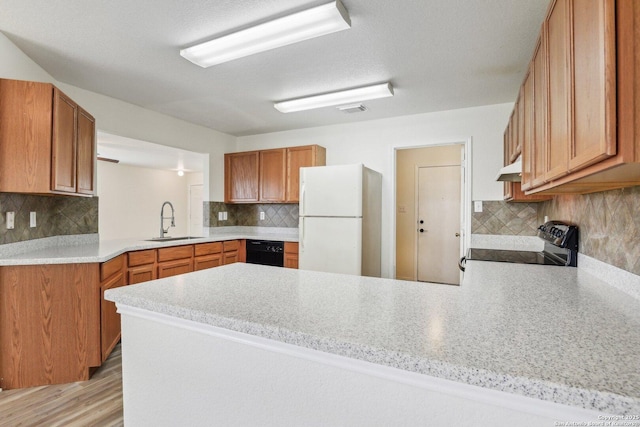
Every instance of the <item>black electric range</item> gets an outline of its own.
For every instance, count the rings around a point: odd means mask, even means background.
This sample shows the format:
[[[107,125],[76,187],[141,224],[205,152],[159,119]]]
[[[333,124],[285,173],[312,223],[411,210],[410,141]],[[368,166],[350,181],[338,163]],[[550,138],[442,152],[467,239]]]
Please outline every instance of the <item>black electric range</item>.
[[[509,250],[486,249],[474,248],[469,249],[467,256],[462,258],[459,263],[459,267],[463,272],[466,260],[472,260],[529,264],[535,264],[577,267],[578,241],[578,227],[558,221],[549,221],[538,227],[537,236],[544,241],[544,250],[541,252]]]

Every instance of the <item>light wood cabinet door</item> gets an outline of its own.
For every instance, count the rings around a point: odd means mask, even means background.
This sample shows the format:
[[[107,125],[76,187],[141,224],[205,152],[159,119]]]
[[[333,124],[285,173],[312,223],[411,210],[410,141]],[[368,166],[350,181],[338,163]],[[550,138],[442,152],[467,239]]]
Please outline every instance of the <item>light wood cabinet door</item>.
[[[231,153],[225,154],[225,203],[236,203],[259,202],[259,151]]]
[[[156,269],[155,264],[149,264],[128,268],[128,284],[132,285],[133,284],[140,283],[148,281],[157,279]]]
[[[265,202],[285,202],[286,154],[286,149],[280,149],[260,151],[260,201]]]
[[[284,242],[284,267],[289,268],[298,269],[298,258],[299,246],[297,242]]]
[[[220,253],[215,254],[200,256],[194,258],[194,271],[198,271],[200,270],[212,268],[222,265],[223,261],[223,255],[224,254]]]
[[[571,123],[572,119],[572,107],[571,98],[573,94],[571,72],[572,65],[570,52],[571,40],[570,24],[571,0],[557,0],[552,3],[546,26],[548,80],[549,91],[548,104],[548,137],[546,141],[546,149],[547,158],[545,174],[545,180],[550,181],[568,173],[568,157],[573,135]]]
[[[615,4],[614,0],[593,0],[591,1],[574,1],[572,14],[573,32],[573,112],[574,136],[571,140],[571,149],[569,153],[569,170],[574,171],[616,154],[616,95]]]
[[[239,253],[238,251],[232,251],[228,252],[223,253],[223,264],[225,265],[240,262]]]
[[[78,105],[57,89],[54,87],[53,108],[52,162],[52,190],[74,193],[76,192],[76,169],[77,117]]]
[[[523,130],[522,153],[522,169],[521,190],[528,190],[532,185],[532,168],[533,162],[532,157],[533,135],[533,79],[530,68],[525,77],[523,85]]]
[[[94,181],[96,160],[96,140],[95,119],[86,111],[78,106],[77,121],[77,193],[89,195],[93,195],[95,191]]]
[[[174,276],[176,275],[188,273],[193,271],[193,258],[188,258],[179,260],[160,263],[158,263],[158,271],[157,278],[159,279]]]
[[[111,278],[101,284],[101,348],[102,362],[104,362],[107,358],[120,339],[121,331],[121,326],[120,315],[117,311],[115,303],[104,299],[104,292],[109,289],[117,288],[126,285],[125,276],[124,272],[120,271]]]
[[[532,163],[531,168],[531,176],[532,188],[545,183],[545,171],[547,127],[547,113],[546,109],[547,103],[547,89],[545,47],[545,39],[543,30],[542,35],[538,42],[533,59],[533,67],[532,71],[533,75],[533,138],[531,156]]]
[[[287,148],[286,181],[286,201],[293,203],[299,202],[299,171],[301,167],[322,166],[326,165],[326,152],[325,148],[317,145],[305,146]]]

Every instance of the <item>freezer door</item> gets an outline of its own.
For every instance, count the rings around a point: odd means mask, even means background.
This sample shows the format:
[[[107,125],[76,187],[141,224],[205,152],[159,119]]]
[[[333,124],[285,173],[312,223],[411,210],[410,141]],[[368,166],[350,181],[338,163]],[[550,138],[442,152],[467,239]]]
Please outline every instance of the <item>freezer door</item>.
[[[299,248],[299,268],[305,270],[360,275],[362,274],[362,218],[356,218],[300,217],[299,228],[300,243]]]
[[[316,167],[300,168],[300,216],[362,217],[363,169],[363,164]]]

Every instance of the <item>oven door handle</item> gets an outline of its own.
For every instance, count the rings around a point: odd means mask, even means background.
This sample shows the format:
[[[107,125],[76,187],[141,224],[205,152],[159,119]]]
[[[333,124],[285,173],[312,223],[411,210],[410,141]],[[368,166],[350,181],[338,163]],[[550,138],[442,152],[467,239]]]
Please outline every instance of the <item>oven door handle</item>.
[[[463,273],[465,270],[466,260],[466,256],[462,256],[464,257],[461,257],[458,263],[459,268]]]

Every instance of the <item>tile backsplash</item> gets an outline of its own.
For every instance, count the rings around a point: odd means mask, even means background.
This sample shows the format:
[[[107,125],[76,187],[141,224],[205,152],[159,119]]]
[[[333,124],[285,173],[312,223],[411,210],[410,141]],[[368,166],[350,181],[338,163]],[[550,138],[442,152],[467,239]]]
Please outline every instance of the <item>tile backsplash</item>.
[[[544,222],[545,215],[551,220],[558,220],[577,225],[580,231],[579,252],[598,260],[640,276],[640,186],[621,189],[583,195],[559,195],[548,201],[537,203],[515,203],[500,201],[484,201],[482,213],[472,213],[472,234],[535,236],[537,226]]]
[[[510,235],[527,236],[535,236],[538,224],[538,208],[536,203],[513,203],[502,201],[483,201],[483,212],[472,212],[472,234]]]
[[[98,197],[47,196],[31,195],[9,193],[0,193],[0,244],[6,244],[54,236],[98,233]],[[6,229],[6,212],[15,212],[15,228],[10,230]],[[31,211],[36,212],[36,228],[30,228],[30,215]]]
[[[204,210],[203,223],[204,227],[245,226],[277,227],[296,228],[298,227],[299,204],[226,204],[222,202],[204,202]],[[223,221],[218,220],[218,212],[227,212],[227,220]],[[260,212],[265,212],[265,220],[260,220]]]
[[[542,222],[546,214],[551,220],[560,220],[579,225],[580,235],[579,252],[596,259],[636,274],[640,276],[640,186],[584,195],[567,195],[557,196],[552,200],[538,204],[538,222]]]

